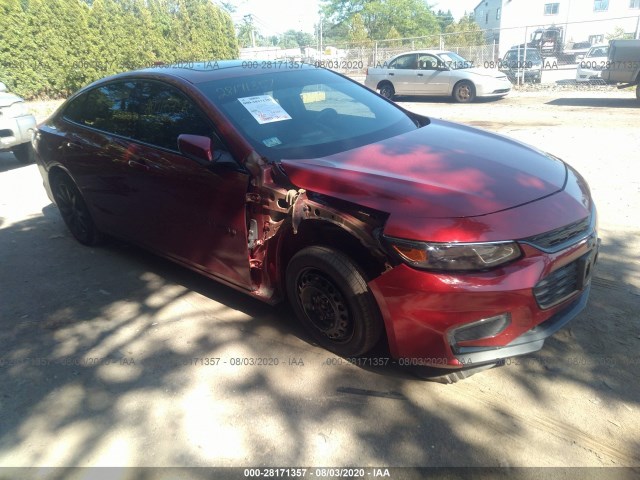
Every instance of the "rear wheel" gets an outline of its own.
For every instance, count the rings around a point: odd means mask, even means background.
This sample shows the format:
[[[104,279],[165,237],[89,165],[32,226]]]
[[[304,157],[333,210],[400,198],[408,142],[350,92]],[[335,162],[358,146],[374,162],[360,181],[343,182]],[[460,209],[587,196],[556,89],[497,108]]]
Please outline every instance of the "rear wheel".
[[[395,94],[395,92],[394,88],[392,84],[388,82],[383,82],[379,87],[379,91],[380,95],[390,100],[392,100]]]
[[[66,175],[58,175],[52,181],[52,192],[56,204],[66,225],[77,241],[85,245],[96,245],[101,239],[101,235],[94,223],[85,201],[75,183]]]
[[[12,149],[14,155],[18,161],[24,164],[29,164],[34,163],[35,159],[35,153],[32,146],[30,142],[28,142],[17,146]]]
[[[361,355],[372,349],[381,337],[383,326],[379,311],[365,279],[357,266],[343,253],[327,247],[313,246],[300,250],[289,262],[286,273],[286,286],[290,303],[300,321],[318,343],[326,349],[343,356],[354,356]]]
[[[468,81],[461,81],[454,87],[453,96],[455,100],[459,103],[467,103],[472,102],[475,98],[476,93],[474,85]]]

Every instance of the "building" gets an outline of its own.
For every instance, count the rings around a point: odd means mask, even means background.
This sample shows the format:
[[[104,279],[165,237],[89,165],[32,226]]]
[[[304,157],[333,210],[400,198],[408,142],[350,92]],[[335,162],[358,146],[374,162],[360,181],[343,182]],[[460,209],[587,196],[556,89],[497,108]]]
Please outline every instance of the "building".
[[[474,9],[474,19],[481,29],[485,30],[485,37],[488,43],[498,43],[500,36],[501,14],[503,0],[481,0]]]
[[[538,28],[551,26],[562,27],[565,45],[581,42],[599,43],[608,41],[607,35],[623,33],[630,38],[640,38],[640,0],[502,0],[499,49],[501,57],[512,46],[530,41],[533,33]]]

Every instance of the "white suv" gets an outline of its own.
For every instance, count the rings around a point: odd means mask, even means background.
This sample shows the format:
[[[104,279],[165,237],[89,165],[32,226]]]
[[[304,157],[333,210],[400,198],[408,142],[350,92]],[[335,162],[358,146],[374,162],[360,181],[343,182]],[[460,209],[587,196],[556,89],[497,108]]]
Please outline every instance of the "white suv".
[[[31,137],[36,127],[36,121],[34,116],[29,113],[27,106],[23,99],[16,95],[7,92],[6,85],[0,81],[0,151],[12,151],[17,160],[26,164],[34,162],[34,155],[31,143]]]

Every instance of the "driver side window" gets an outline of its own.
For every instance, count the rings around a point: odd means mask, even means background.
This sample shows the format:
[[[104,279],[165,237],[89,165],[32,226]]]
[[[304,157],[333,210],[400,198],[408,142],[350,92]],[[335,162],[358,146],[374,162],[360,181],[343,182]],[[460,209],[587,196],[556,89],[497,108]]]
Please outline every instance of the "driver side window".
[[[139,126],[137,134],[137,139],[143,142],[177,152],[177,139],[180,134],[188,134],[206,136],[212,139],[215,149],[225,149],[210,123],[190,99],[174,88],[158,82],[150,81],[143,81],[138,83],[137,94],[137,100],[139,104]]]
[[[418,61],[418,68],[422,70],[438,70],[438,59],[432,55],[425,54],[419,56]]]

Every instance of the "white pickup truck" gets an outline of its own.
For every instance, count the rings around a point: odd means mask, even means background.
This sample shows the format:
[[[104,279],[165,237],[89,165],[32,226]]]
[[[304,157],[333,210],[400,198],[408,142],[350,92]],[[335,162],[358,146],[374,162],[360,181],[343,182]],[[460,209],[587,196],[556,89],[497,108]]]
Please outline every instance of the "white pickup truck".
[[[615,84],[620,88],[636,85],[636,97],[640,101],[640,40],[612,40],[609,45],[608,53],[608,57],[605,68],[602,72],[602,78],[606,83]]]
[[[34,162],[34,154],[31,142],[31,136],[36,127],[36,121],[34,116],[29,112],[26,104],[22,98],[18,96],[7,92],[6,85],[0,81],[0,151],[12,151],[17,160],[26,164]]]

